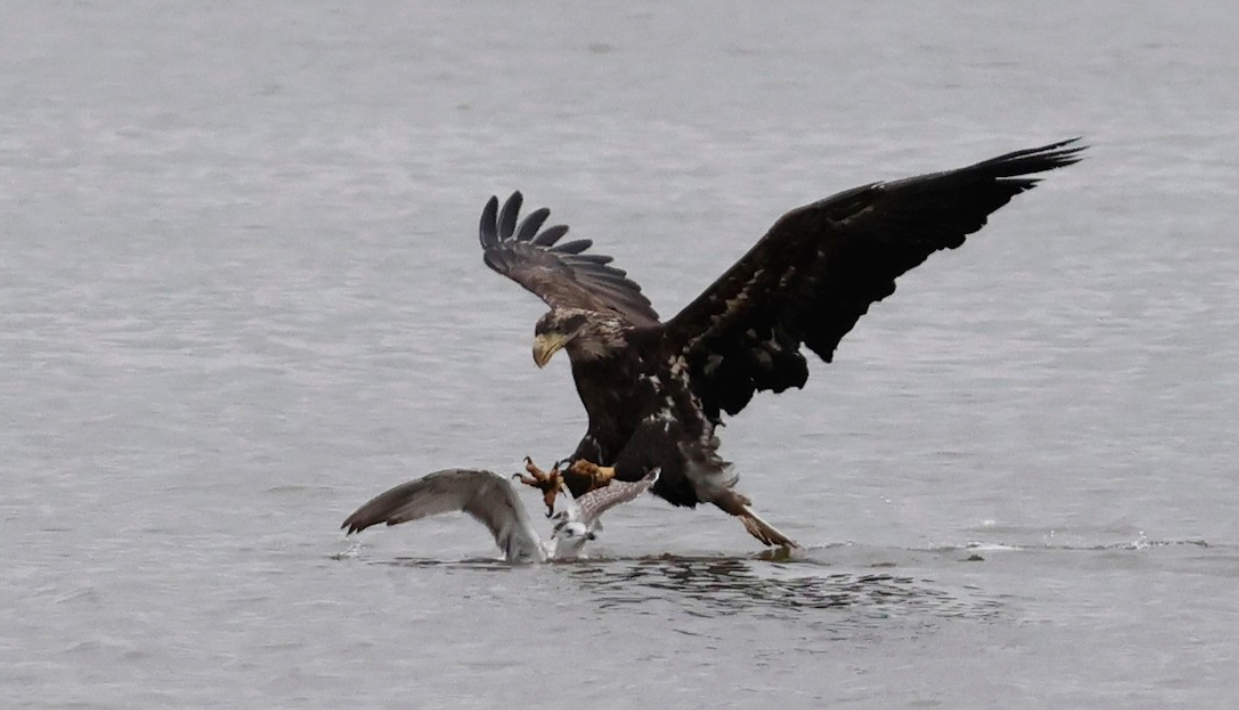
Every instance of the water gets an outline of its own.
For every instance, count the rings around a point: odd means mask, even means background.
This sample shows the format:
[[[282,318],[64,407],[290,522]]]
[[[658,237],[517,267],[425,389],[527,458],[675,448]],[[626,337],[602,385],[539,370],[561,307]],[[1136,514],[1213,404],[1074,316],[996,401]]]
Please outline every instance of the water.
[[[1233,424],[1239,405],[1239,254],[1234,239],[1239,171],[1238,13],[1229,2],[1072,4],[630,3],[621,8],[531,3],[84,3],[10,2],[0,34],[0,220],[4,235],[0,275],[0,522],[0,706],[29,708],[732,707],[1231,707],[1239,690],[1238,489]],[[473,231],[484,199],[518,188],[631,271],[666,316],[691,299],[789,208],[860,183],[952,166],[1072,135],[1086,136],[1090,157],[1004,209],[960,251],[933,257],[859,323],[829,367],[816,362],[806,391],[758,400],[722,432],[758,509],[807,548],[795,559],[771,559],[727,516],[642,500],[612,514],[593,561],[531,568],[502,566],[483,529],[456,517],[344,539],[338,522],[375,492],[448,465],[514,471],[525,453],[547,462],[571,450],[585,423],[564,362],[537,372],[527,353],[540,302],[482,266]]]

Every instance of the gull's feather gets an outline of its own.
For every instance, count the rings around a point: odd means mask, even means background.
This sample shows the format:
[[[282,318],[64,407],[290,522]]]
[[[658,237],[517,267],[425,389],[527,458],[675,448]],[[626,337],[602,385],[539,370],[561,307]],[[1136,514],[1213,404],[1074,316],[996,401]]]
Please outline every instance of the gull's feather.
[[[396,486],[380,494],[359,508],[345,520],[341,527],[351,534],[380,523],[393,525],[449,512],[464,512],[485,525],[509,561],[546,559],[546,552],[523,505],[507,479],[490,471],[470,469],[448,469],[429,474],[422,478]]]
[[[600,517],[607,511],[616,506],[633,500],[651,488],[659,477],[660,469],[655,468],[639,481],[623,481],[612,479],[608,485],[591,490],[576,501],[581,521],[591,529],[601,529]]]

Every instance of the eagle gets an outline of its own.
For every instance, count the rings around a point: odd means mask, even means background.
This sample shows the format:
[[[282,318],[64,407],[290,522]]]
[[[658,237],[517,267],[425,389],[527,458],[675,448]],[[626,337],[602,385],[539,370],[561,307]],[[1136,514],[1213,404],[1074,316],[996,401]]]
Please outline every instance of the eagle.
[[[567,352],[577,392],[588,416],[587,430],[573,453],[547,473],[527,459],[528,483],[542,488],[550,507],[555,490],[565,485],[576,498],[613,480],[635,482],[656,468],[662,472],[650,491],[675,506],[692,507],[707,502],[740,519],[747,531],[765,545],[791,547],[796,543],[753,512],[750,499],[736,489],[739,474],[720,455],[716,431],[726,417],[739,414],[759,391],[778,393],[805,386],[809,373],[805,349],[829,364],[841,340],[872,305],[895,292],[895,280],[938,250],[956,248],[986,224],[989,215],[1040,181],[1032,176],[1079,162],[1084,146],[1076,138],[1012,152],[961,168],[859,186],[787,212],[738,261],[671,319],[662,321],[639,285],[605,255],[590,252],[591,239],[564,241],[568,226],[544,226],[551,212],[542,207],[519,219],[524,196],[517,190],[502,204],[492,195],[481,214],[479,235],[485,264],[541,298],[550,309],[536,321],[532,355],[540,369],[561,349]]]

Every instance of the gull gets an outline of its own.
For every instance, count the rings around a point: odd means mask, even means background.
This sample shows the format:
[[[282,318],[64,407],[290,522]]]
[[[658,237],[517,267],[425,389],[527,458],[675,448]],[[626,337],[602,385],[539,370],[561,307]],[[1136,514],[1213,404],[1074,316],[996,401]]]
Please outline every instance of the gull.
[[[566,508],[552,515],[548,513],[554,522],[551,541],[543,541],[533,526],[531,518],[508,479],[489,470],[452,468],[438,471],[394,487],[378,495],[353,512],[341,525],[350,535],[382,522],[389,526],[445,513],[463,511],[487,527],[509,563],[545,561],[578,558],[586,542],[593,540],[601,529],[601,515],[612,507],[633,500],[652,486],[658,478],[659,470],[655,469],[639,481],[629,482],[615,480],[574,500],[570,498]]]

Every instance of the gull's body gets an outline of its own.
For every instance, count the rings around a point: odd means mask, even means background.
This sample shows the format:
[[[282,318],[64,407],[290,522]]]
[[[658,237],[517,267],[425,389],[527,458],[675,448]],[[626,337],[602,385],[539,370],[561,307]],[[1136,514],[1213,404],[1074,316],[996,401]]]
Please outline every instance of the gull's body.
[[[509,562],[542,562],[553,559],[571,559],[579,556],[582,548],[601,528],[601,515],[612,507],[633,500],[652,486],[658,476],[657,471],[636,482],[615,481],[568,502],[567,507],[554,515],[555,525],[550,541],[543,541],[534,527],[531,517],[508,479],[491,471],[475,469],[445,469],[391,488],[360,507],[345,520],[341,527],[351,534],[380,523],[392,525],[450,512],[464,512],[485,525]]]

